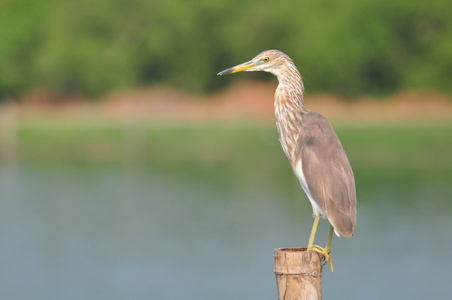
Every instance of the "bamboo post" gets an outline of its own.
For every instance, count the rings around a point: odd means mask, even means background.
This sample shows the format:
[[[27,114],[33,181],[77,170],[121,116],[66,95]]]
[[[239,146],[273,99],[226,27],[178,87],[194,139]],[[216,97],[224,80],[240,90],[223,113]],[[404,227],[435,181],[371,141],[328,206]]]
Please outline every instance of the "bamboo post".
[[[275,266],[274,271],[276,276],[279,300],[321,300],[322,298],[321,287],[322,267],[320,255],[314,251],[306,251],[306,248],[279,248],[274,250],[275,258]]]

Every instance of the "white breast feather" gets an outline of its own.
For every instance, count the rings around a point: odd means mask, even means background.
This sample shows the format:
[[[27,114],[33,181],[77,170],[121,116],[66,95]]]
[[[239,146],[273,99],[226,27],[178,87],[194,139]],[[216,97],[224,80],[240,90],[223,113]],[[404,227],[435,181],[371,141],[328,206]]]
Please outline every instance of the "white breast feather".
[[[325,216],[325,214],[313,197],[307,185],[307,184],[302,168],[302,161],[299,161],[296,166],[297,167],[293,170],[299,180],[300,183],[302,187],[309,199],[311,203],[313,210],[315,216],[319,215],[323,217]]]

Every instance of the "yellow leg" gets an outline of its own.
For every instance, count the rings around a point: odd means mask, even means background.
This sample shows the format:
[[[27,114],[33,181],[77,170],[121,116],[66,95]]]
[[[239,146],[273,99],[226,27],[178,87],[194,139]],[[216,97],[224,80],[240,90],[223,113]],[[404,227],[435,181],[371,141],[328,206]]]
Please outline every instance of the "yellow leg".
[[[316,233],[320,219],[320,216],[315,216],[315,218],[311,232],[311,233],[308,244],[308,250],[312,250],[314,247],[314,241]]]
[[[334,272],[333,267],[331,255],[331,245],[333,236],[333,232],[334,230],[332,224],[330,227],[329,238],[328,243],[326,248],[324,249],[327,254],[328,252],[328,258],[327,256],[326,260],[329,260],[331,270],[332,274]]]
[[[310,251],[315,251],[321,255],[322,255],[324,260],[330,262],[331,272],[333,272],[333,268],[331,256],[331,245],[333,234],[333,226],[330,227],[329,238],[327,246],[324,248],[314,244],[315,237],[318,226],[320,220],[320,216],[315,216],[315,218],[311,232],[311,233],[308,244],[307,250]]]

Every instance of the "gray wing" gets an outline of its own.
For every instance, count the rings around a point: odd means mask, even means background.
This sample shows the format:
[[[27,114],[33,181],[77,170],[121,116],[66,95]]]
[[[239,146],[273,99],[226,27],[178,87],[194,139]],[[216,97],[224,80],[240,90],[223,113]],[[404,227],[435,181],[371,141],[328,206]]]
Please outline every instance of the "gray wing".
[[[324,212],[331,224],[334,228],[337,235],[343,237],[349,237],[353,235],[356,223],[356,196],[354,176],[349,161],[343,148],[330,123],[320,114],[313,112],[308,112],[303,116],[302,121],[303,125],[300,131],[297,143],[296,156],[302,160],[302,168],[306,181],[307,186],[313,198]]]

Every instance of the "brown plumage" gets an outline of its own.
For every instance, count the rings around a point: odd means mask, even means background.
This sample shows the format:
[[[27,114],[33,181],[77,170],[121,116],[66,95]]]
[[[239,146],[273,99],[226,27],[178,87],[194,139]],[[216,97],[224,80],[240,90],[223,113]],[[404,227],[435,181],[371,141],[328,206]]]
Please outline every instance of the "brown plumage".
[[[327,119],[318,113],[309,111],[304,105],[304,87],[300,73],[289,56],[278,50],[269,50],[261,53],[249,61],[218,73],[220,75],[245,71],[267,71],[277,76],[279,84],[275,92],[275,102],[274,102],[276,121],[282,147],[292,167],[312,205],[317,224],[319,215],[326,217],[337,235],[341,237],[349,237],[353,235],[356,223],[356,197],[354,175],[344,150],[336,134]],[[328,259],[332,234],[328,246],[324,249],[312,244],[317,226],[315,221],[308,248],[324,254]]]
[[[349,237],[353,235],[356,223],[356,198],[354,176],[346,155],[341,144],[329,122],[320,114],[313,112],[307,112],[303,118],[296,149],[295,157],[299,158],[298,163],[302,163],[302,169],[306,179],[307,186],[313,199],[315,200],[333,227],[337,235],[341,237]]]

